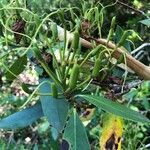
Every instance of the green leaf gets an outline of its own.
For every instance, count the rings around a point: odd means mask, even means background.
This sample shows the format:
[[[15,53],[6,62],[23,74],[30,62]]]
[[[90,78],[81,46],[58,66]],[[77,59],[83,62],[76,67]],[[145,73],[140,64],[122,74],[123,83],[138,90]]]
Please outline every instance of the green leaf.
[[[31,124],[37,120],[37,119],[42,117],[43,115],[42,106],[41,108],[41,103],[39,103],[29,108],[27,108],[19,112],[17,112],[1,120],[0,121],[0,128],[5,129],[13,129],[22,128],[27,126]]]
[[[19,75],[22,71],[23,73],[23,69],[24,70],[27,63],[27,59],[26,55],[25,55],[21,57],[16,60],[9,69],[9,71],[7,71],[5,75],[6,75],[7,80],[14,80],[18,74]]]
[[[114,38],[115,43],[118,43],[120,39],[123,34],[123,29],[118,25],[117,25]]]
[[[150,18],[146,19],[139,22],[145,25],[150,26]]]
[[[146,123],[150,123],[150,120],[139,113],[127,107],[116,102],[114,102],[101,96],[84,95],[76,95],[85,99],[96,106],[110,113],[112,113],[116,115],[120,116],[126,119],[133,120],[131,121]]]
[[[22,82],[22,87],[23,91],[29,94],[33,93],[31,92],[33,91],[28,88],[31,86],[31,85],[23,83]]]
[[[71,148],[69,149],[74,150],[90,150],[90,147],[87,136],[85,129],[75,110],[74,110],[71,115],[66,127],[64,132],[63,139],[67,140],[69,143]]]
[[[46,116],[49,122],[52,126],[58,130],[58,132],[61,132],[63,129],[67,119],[69,107],[69,103],[64,99],[57,99],[49,95],[41,95],[40,98],[41,102],[44,115]],[[45,94],[43,93],[47,94],[45,93],[51,93],[51,89],[50,80],[46,80],[49,81],[42,85],[39,89],[40,93]]]

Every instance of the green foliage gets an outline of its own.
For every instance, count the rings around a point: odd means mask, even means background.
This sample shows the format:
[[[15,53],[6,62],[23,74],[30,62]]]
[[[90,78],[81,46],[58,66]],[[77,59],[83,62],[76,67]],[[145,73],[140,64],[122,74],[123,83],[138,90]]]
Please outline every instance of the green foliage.
[[[132,120],[138,122],[146,123],[150,123],[150,120],[146,118],[139,113],[130,109],[125,106],[122,105],[118,103],[112,102],[112,101],[101,96],[84,95],[83,95],[78,95],[78,96],[87,100],[91,103],[100,108],[110,113],[112,113],[116,115],[120,116],[126,119]]]
[[[5,75],[8,81],[9,80],[14,80],[22,71],[23,73],[23,71],[25,68],[27,64],[27,59],[26,55],[25,55],[21,57],[16,60],[11,66],[6,73],[6,75]]]
[[[42,117],[43,116],[43,112],[41,106],[41,104],[37,104],[37,105],[30,107],[32,108],[27,108],[19,112],[17,112],[5,118],[0,121],[0,128],[7,129],[16,129],[25,127],[31,124],[37,120],[37,119]]]
[[[145,25],[150,26],[150,19],[145,19],[139,22],[141,22],[141,23]]]
[[[63,129],[66,122],[67,117],[68,113],[69,105],[65,100],[66,99],[59,98],[55,98],[51,96],[45,95],[46,96],[42,95],[41,94],[40,99],[44,115],[47,117],[50,124],[51,125],[55,128],[56,128],[58,132],[61,132]],[[47,82],[41,86],[40,87],[39,92],[43,94],[46,94],[51,93],[51,85]]]
[[[69,149],[76,150],[82,149],[85,150],[90,150],[90,146],[88,140],[85,129],[76,112],[76,110],[73,110],[66,126],[63,137],[65,139],[69,142]]]

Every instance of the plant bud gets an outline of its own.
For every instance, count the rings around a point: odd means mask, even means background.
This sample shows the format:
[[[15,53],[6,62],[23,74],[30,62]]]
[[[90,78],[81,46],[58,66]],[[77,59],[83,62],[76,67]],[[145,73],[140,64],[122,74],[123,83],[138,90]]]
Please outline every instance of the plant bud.
[[[76,86],[78,79],[80,66],[78,64],[74,64],[70,77],[69,83],[69,87],[70,89],[74,89]]]
[[[116,18],[117,17],[113,17],[111,23],[111,27],[109,28],[114,29],[115,28]]]
[[[77,50],[79,46],[79,41],[80,37],[79,39],[79,34],[76,30],[74,33],[72,44],[72,48],[75,50]]]
[[[101,62],[99,58],[97,58],[94,64],[94,67],[92,72],[92,76],[93,78],[97,77],[99,73],[100,67]]]

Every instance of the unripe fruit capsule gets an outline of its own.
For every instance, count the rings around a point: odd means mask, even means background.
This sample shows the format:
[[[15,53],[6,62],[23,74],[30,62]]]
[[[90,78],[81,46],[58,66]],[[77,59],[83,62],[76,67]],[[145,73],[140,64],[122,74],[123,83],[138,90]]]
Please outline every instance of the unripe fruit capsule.
[[[52,36],[53,40],[56,40],[58,38],[58,34],[57,25],[56,23],[52,23],[51,26]]]
[[[100,67],[101,62],[99,58],[97,58],[95,62],[94,67],[92,72],[92,76],[93,78],[97,77],[99,73]]]
[[[79,45],[79,34],[76,30],[74,33],[72,44],[72,48],[75,50],[78,49]]]
[[[114,29],[116,21],[116,17],[113,17],[111,23],[111,27],[109,28]]]
[[[69,82],[69,87],[70,89],[74,89],[76,86],[78,79],[80,66],[78,64],[74,64],[70,77]]]
[[[58,96],[58,91],[56,86],[55,83],[51,83],[52,96],[55,98],[59,97]]]

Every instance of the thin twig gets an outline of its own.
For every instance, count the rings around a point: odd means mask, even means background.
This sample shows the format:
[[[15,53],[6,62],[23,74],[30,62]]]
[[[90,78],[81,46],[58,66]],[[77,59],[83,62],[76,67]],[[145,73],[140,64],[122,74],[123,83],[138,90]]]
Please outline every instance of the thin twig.
[[[141,14],[145,16],[146,16],[144,12],[140,10],[138,10],[132,7],[127,4],[120,1],[117,1],[117,3],[126,7],[132,10],[136,13]]]

